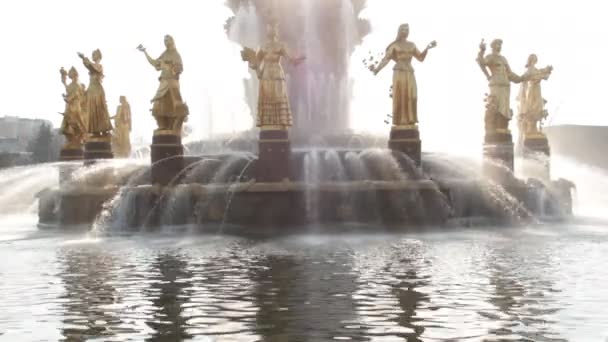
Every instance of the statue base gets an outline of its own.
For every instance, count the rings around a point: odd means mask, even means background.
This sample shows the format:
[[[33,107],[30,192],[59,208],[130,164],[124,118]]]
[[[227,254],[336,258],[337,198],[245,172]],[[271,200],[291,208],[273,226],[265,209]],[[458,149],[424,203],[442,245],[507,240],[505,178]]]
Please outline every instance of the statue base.
[[[551,155],[549,143],[547,137],[543,135],[536,135],[538,136],[525,137],[523,144],[524,146],[523,154],[524,160],[524,166],[523,171],[526,177],[539,179],[542,180],[550,180],[550,157]]]
[[[82,147],[65,147],[61,149],[60,154],[60,161],[75,161],[84,159],[84,153]]]
[[[171,185],[175,182],[177,177],[184,167],[183,150],[183,146],[181,142],[181,136],[172,132],[155,132],[151,148],[151,176],[152,184],[157,184],[163,186]]]
[[[91,138],[85,143],[84,150],[84,154],[85,164],[89,164],[94,163],[95,160],[100,159],[113,159],[113,155],[111,143],[109,137],[102,137],[98,138]]]
[[[505,182],[509,179],[513,179],[514,161],[514,145],[512,140],[512,136],[510,132],[495,132],[497,133],[486,134],[483,149],[483,171],[485,176],[500,182]]]
[[[414,161],[417,166],[421,166],[421,143],[419,131],[417,126],[405,126],[407,127],[392,126],[388,145],[391,150],[400,152],[406,155]]]
[[[275,130],[261,130],[259,135],[258,150],[258,160],[256,164],[255,176],[257,182],[280,182],[290,178],[290,171],[291,147],[288,131],[283,129]]]

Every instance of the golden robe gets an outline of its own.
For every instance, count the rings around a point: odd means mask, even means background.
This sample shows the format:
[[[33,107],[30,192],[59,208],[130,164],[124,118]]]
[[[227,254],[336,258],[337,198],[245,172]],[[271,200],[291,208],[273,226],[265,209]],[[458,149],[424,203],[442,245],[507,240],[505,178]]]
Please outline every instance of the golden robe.
[[[172,129],[175,127],[164,127],[174,121],[166,119],[180,117],[185,118],[188,114],[188,110],[183,102],[180,90],[179,76],[183,71],[183,65],[181,57],[176,49],[167,49],[158,59],[153,60],[153,64],[156,69],[161,71],[159,87],[152,101],[153,105],[152,114],[157,120],[160,129]]]
[[[287,94],[285,75],[281,63],[281,58],[288,56],[284,46],[280,43],[268,43],[258,51],[258,65],[253,68],[257,71],[259,82],[259,91],[258,106],[257,127],[272,126],[281,126],[285,128],[291,126],[293,121]]]
[[[414,125],[418,123],[417,108],[417,85],[413,68],[411,63],[413,56],[420,60],[424,58],[413,42],[407,42],[403,44],[399,43],[392,43],[387,49],[386,56],[394,60],[392,91],[393,105],[393,122],[394,126]]]
[[[102,85],[103,76],[103,68],[101,64],[92,63],[89,59],[85,59],[84,62],[85,67],[89,70],[90,82],[87,90],[86,91],[86,100],[87,106],[86,110],[88,121],[88,133],[93,134],[105,134],[112,130],[112,126],[108,112],[106,99],[104,89]]]

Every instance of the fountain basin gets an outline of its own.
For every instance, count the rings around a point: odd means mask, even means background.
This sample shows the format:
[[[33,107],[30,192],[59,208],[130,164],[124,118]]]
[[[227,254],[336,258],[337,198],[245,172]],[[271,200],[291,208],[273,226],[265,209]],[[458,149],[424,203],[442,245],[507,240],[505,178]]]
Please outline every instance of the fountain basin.
[[[114,197],[118,190],[118,187],[88,187],[86,188],[56,189],[47,189],[38,194],[38,208],[39,222],[44,225],[56,225],[62,227],[72,227],[82,225],[91,225],[102,211],[104,204]]]
[[[366,223],[391,229],[406,230],[416,227],[445,224],[451,220],[483,217],[509,222],[528,219],[535,216],[567,217],[571,212],[570,191],[566,183],[554,182],[547,186],[537,183],[515,183],[505,187],[494,187],[480,180],[461,181],[405,180],[401,181],[360,181],[309,183],[288,181],[272,183],[249,182],[218,184],[182,184],[171,187],[148,185],[125,187],[60,189],[48,190],[40,194],[40,223],[62,227],[91,224],[106,217],[109,222],[102,222],[102,226],[111,229],[135,231],[157,229],[164,226],[193,225],[203,231],[210,225],[237,225],[255,232],[274,231],[300,231],[301,227],[317,224],[354,223]],[[499,191],[508,191],[506,197]]]

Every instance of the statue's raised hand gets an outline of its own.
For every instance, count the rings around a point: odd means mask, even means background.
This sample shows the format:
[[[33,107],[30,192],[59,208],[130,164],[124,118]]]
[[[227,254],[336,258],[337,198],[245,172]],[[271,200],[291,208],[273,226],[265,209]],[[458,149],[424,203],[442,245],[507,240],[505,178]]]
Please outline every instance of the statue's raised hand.
[[[486,44],[484,39],[482,39],[480,44],[479,47],[480,51],[485,52],[486,48]]]
[[[377,75],[378,74],[380,70],[377,66],[372,64],[367,68],[375,75]]]
[[[86,58],[85,57],[85,55],[83,53],[79,52],[77,53],[78,57],[80,57],[82,59]]]
[[[146,48],[141,44],[139,44],[136,49],[139,51],[144,52],[146,51]]]
[[[428,44],[426,48],[428,50],[436,47],[437,46],[437,42],[434,40]]]

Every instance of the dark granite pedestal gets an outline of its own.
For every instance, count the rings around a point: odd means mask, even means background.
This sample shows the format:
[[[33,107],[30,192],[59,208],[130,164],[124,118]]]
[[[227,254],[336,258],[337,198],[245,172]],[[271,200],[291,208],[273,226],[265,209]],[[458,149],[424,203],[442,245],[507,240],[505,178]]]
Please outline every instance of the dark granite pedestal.
[[[486,134],[483,149],[483,171],[485,176],[500,183],[505,182],[513,178],[514,162],[514,145],[512,140],[512,136],[510,132],[497,132],[490,134]]]
[[[523,151],[524,163],[523,173],[528,177],[544,180],[550,180],[550,160],[551,152],[548,140],[545,135],[536,135],[538,136],[526,137],[523,143],[524,147]]]
[[[388,144],[391,150],[403,153],[413,160],[417,166],[421,166],[421,142],[418,128],[414,126],[403,127],[393,126],[391,130],[390,136]]]
[[[112,147],[111,144],[110,137],[93,137],[88,140],[85,144],[84,151],[84,155],[85,165],[91,164],[100,159],[113,159]]]
[[[172,184],[176,182],[176,177],[181,173],[184,168],[183,147],[181,140],[181,136],[172,132],[160,132],[156,131],[154,135],[151,147],[151,174],[152,184],[156,184],[164,186]]]
[[[66,148],[65,147],[61,149],[60,154],[60,161],[73,161],[82,160],[84,157],[84,153],[82,147],[76,148],[74,147]]]
[[[290,178],[290,170],[291,148],[288,131],[280,129],[272,130],[263,130],[260,131],[258,144],[259,150],[258,160],[256,164],[255,176],[257,182],[280,182]]]

